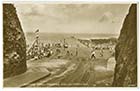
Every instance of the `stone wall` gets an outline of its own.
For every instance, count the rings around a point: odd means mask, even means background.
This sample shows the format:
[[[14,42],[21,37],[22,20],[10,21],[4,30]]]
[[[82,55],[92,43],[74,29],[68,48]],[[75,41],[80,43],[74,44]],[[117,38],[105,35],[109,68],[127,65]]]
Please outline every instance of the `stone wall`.
[[[14,5],[10,4],[3,4],[3,47],[4,45],[3,49],[4,65],[4,78],[12,76],[25,72],[27,68],[26,65],[26,43],[24,34],[19,20]]]
[[[132,86],[137,86],[137,6],[136,4],[132,4],[129,10],[129,12],[124,21],[121,31],[116,48],[115,50],[116,50],[115,58],[116,60],[116,64],[114,77],[113,86],[117,87]]]

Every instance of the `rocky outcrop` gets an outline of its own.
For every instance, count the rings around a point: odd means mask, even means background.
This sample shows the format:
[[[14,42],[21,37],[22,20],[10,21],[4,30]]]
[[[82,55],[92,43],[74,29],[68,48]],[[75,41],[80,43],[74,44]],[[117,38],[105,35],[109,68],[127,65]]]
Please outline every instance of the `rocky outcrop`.
[[[114,77],[113,86],[117,87],[132,86],[137,86],[137,6],[136,4],[132,4],[129,10],[129,12],[124,21],[121,31],[118,41],[118,42],[116,46],[116,55],[115,53],[116,64]]]
[[[4,37],[3,41],[4,45],[3,49],[4,65],[4,78],[12,76],[25,72],[27,68],[26,65],[26,45],[25,38],[20,22],[16,13],[16,11],[15,7],[11,4],[3,4],[3,39]]]

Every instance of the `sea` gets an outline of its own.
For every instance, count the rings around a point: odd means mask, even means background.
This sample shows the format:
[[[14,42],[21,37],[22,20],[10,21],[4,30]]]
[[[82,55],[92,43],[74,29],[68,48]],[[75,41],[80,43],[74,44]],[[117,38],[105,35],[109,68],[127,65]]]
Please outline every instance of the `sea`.
[[[40,32],[38,33],[39,35],[39,40],[44,43],[45,41],[45,43],[49,43],[61,41],[65,39],[67,39],[71,37],[74,37],[78,39],[87,39],[85,40],[92,39],[101,39],[114,38],[118,38],[119,36],[119,34],[105,34],[101,33],[103,34],[98,34],[84,33],[52,33]],[[35,39],[36,35],[36,33],[28,32],[26,32],[25,35],[27,43],[27,44],[31,44]]]

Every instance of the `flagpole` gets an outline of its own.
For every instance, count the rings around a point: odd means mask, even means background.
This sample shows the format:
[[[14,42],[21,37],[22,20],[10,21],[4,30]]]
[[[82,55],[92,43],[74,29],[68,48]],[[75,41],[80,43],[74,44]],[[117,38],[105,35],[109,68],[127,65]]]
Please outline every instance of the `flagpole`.
[[[38,28],[35,32],[36,38],[36,43],[37,47],[36,45],[37,49],[36,47],[37,51],[37,56],[39,56],[39,30]]]

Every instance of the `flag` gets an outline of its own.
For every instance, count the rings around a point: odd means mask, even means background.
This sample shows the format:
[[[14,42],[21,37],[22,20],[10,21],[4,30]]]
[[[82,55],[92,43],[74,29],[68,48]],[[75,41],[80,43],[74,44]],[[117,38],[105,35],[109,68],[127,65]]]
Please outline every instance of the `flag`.
[[[37,33],[39,32],[39,29],[38,29],[34,32]]]
[[[36,38],[37,40],[39,37],[39,30],[38,28],[35,32]]]

